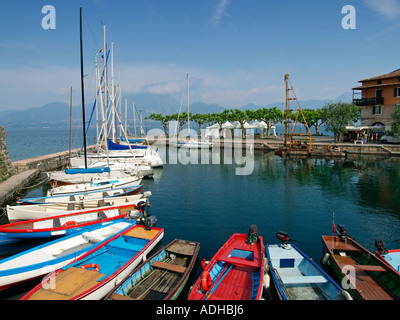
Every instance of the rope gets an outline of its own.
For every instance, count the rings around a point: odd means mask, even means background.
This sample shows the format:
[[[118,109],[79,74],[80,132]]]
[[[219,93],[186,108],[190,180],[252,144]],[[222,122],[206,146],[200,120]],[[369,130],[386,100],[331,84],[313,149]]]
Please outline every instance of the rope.
[[[256,235],[249,235],[246,240],[245,242],[249,244],[253,244],[253,243],[257,242],[258,238]]]
[[[42,184],[48,180],[49,179],[46,175],[46,178],[42,180],[38,183],[34,185],[30,185],[25,187],[21,187],[21,189],[27,189],[34,188]],[[18,193],[17,190],[16,192]]]

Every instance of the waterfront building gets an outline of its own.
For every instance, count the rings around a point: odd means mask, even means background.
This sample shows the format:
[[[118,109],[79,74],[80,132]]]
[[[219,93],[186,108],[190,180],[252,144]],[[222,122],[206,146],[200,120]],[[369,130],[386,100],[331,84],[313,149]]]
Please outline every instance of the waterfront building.
[[[393,122],[392,115],[395,108],[400,108],[400,68],[389,73],[362,80],[360,80],[361,86],[352,88],[353,92],[353,103],[356,105],[361,106],[361,126],[366,126],[385,127],[386,130],[389,130]]]

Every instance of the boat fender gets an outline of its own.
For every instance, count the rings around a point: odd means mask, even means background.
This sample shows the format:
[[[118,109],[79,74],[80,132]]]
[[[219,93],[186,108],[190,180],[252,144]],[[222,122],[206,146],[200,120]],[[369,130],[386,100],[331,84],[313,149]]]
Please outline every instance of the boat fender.
[[[269,289],[270,285],[270,277],[268,273],[265,273],[263,279],[263,286],[265,290]]]
[[[323,265],[327,265],[329,260],[330,255],[328,254],[330,253],[326,253],[322,259],[322,261],[321,261]]]
[[[201,275],[201,286],[204,292],[206,292],[210,287],[212,282],[210,274],[208,271],[203,271]]]
[[[93,263],[89,264],[83,265],[79,268],[84,269],[94,268],[93,272],[94,271],[99,272],[100,268],[101,267],[97,264]]]
[[[68,221],[62,225],[64,226],[62,227],[72,227],[77,225],[79,224],[75,221]]]
[[[345,290],[341,290],[335,298],[335,300],[353,300],[352,296]]]

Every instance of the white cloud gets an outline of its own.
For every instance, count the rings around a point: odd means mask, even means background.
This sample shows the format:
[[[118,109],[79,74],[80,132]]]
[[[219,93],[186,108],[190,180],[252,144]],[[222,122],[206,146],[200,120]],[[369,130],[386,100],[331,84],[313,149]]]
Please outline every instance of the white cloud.
[[[179,102],[182,98],[186,99],[186,73],[190,74],[190,102],[216,103],[222,106],[235,108],[252,103],[263,106],[276,102],[280,103],[285,101],[285,88],[280,67],[275,66],[273,70],[264,70],[260,69],[246,70],[220,71],[182,66],[174,64],[161,65],[153,64],[123,64],[116,70],[120,70],[122,95],[135,99],[135,94],[143,93],[158,94],[169,94]],[[79,68],[72,69],[70,68],[53,66],[42,69],[36,68],[0,69],[0,95],[2,99],[0,106],[0,110],[23,109],[41,106],[48,103],[58,101],[69,104],[69,92],[71,85],[73,89],[73,105],[80,105],[81,101],[80,82],[80,73]],[[298,84],[294,84],[298,100],[335,98],[344,92],[339,88],[325,88],[321,90],[316,90],[311,86],[302,87]],[[94,71],[88,69],[89,76],[85,78],[85,102],[90,105],[94,101],[95,89]]]
[[[209,21],[210,22],[212,26],[217,26],[220,22],[223,16],[226,15],[227,15],[226,10],[230,2],[230,0],[220,0],[217,6],[216,7],[214,12],[212,16]]]
[[[400,1],[398,0],[363,0],[366,5],[371,9],[377,12],[383,16],[385,18],[392,20],[400,17]]]

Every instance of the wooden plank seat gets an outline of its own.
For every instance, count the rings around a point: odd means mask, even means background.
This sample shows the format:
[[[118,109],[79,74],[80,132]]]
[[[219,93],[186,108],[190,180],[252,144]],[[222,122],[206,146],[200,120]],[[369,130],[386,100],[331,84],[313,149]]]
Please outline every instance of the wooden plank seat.
[[[374,272],[384,272],[388,270],[384,268],[384,267],[376,265],[354,265],[355,269],[358,270]]]
[[[183,273],[185,272],[187,268],[179,265],[176,265],[159,261],[153,261],[151,265],[152,265],[153,268],[161,269],[178,273]]]

